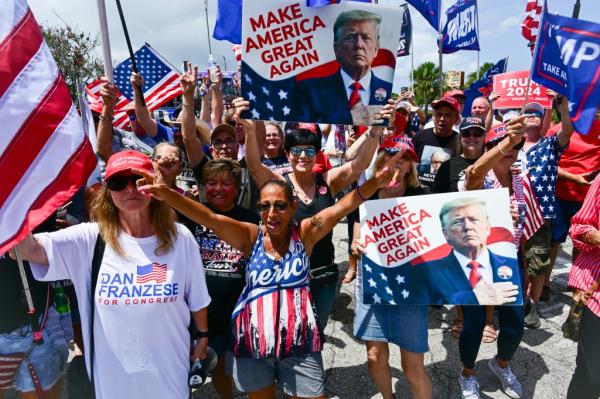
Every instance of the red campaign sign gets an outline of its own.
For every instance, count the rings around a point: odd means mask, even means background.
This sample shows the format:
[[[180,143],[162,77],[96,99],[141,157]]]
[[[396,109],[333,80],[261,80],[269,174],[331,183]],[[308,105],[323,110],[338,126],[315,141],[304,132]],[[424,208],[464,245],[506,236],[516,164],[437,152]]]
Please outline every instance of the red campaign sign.
[[[529,74],[529,70],[523,70],[499,74],[493,76],[493,91],[499,93],[500,97],[493,104],[493,109],[519,109],[524,106],[525,96]],[[531,80],[529,91],[529,95],[526,102],[537,102],[547,109],[552,108],[552,99],[547,94],[548,89]]]

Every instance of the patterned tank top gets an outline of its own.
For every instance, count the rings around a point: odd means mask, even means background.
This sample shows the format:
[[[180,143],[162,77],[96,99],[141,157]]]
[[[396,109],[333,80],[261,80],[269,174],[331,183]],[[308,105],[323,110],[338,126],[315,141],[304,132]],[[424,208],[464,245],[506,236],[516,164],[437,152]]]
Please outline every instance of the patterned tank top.
[[[276,260],[264,251],[262,230],[259,225],[259,233],[246,270],[246,284],[235,307],[232,317],[235,341],[234,346],[234,356],[239,357],[268,358],[283,358],[321,351],[323,339],[312,304],[312,297],[309,286],[309,273],[310,263],[304,247],[299,237],[297,227],[293,227],[289,248],[282,259]]]

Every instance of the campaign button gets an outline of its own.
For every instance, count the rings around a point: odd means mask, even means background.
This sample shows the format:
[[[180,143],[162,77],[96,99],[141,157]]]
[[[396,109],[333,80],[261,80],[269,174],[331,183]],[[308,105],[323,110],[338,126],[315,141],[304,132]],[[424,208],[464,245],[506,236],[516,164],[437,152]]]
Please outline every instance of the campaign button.
[[[383,88],[379,88],[375,90],[374,97],[377,99],[375,100],[381,101],[385,99],[387,95],[387,91]]]
[[[509,279],[512,277],[513,273],[512,269],[508,266],[500,266],[497,270],[497,274],[499,278],[504,279],[504,280]]]

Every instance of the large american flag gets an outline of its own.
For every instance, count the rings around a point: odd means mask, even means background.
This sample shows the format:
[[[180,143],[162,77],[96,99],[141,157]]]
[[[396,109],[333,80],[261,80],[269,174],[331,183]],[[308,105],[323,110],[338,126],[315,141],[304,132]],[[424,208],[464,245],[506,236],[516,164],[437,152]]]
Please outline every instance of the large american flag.
[[[61,206],[82,186],[97,163],[93,150],[82,127],[81,120],[73,103],[67,86],[44,40],[39,27],[25,0],[5,0],[0,3],[0,122],[2,129],[0,136],[0,168],[2,175],[0,186],[0,253],[4,252],[23,238]]]
[[[167,265],[165,264],[152,263],[150,264],[141,266],[137,266],[136,283],[139,284],[144,284],[154,280],[157,283],[162,283],[166,282],[167,278]]]
[[[144,79],[143,89],[145,100],[149,110],[153,111],[173,98],[182,94],[179,82],[179,71],[171,65],[146,42],[134,55],[139,72],[143,75]],[[118,64],[114,71],[114,83],[119,89],[121,93],[115,108],[114,127],[123,128],[127,126],[128,119],[125,111],[130,107],[133,100],[133,90],[129,79],[132,72],[130,58]],[[96,104],[96,109],[100,108],[97,104],[102,101],[99,93],[102,82],[100,78],[86,86],[88,100],[92,106]]]
[[[526,9],[525,11],[526,15],[521,25],[521,29],[523,37],[529,41],[530,43],[534,43],[536,40],[539,28],[543,6],[543,0],[528,0],[526,5]]]

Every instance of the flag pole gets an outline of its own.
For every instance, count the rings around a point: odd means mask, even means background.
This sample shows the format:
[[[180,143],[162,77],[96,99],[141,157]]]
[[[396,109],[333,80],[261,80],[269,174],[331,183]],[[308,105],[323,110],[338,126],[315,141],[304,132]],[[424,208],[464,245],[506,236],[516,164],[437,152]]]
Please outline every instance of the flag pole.
[[[112,62],[109,36],[108,32],[105,2],[104,0],[97,0],[97,6],[99,18],[100,30],[102,43],[103,57],[104,71],[105,75],[111,83],[114,81],[113,74]]]
[[[411,58],[411,72],[410,76],[411,80],[411,91],[413,94],[414,96],[414,50],[412,36],[412,31],[411,34],[411,48],[410,52]]]
[[[205,0],[204,2],[205,8],[206,28],[207,32],[207,36],[208,44],[209,54],[212,54],[211,43],[211,38],[209,26],[208,9],[208,0]]]
[[[480,78],[480,50],[477,50],[477,71],[476,76],[477,74],[477,80],[481,79]],[[476,25],[477,37],[479,40],[479,22],[478,13],[479,11],[477,6],[476,9],[477,12],[475,16],[476,20]]]
[[[443,49],[443,40],[441,23],[442,19],[441,14],[442,4],[442,0],[439,0],[438,7],[438,36],[439,68],[439,73],[440,95],[440,99],[443,95],[443,55],[442,53]]]
[[[19,247],[18,245],[14,247],[16,260],[18,264],[19,271],[21,280],[23,287],[23,291],[25,295],[27,307],[27,315],[29,319],[33,337],[33,340],[36,345],[40,345],[44,342],[39,322],[36,316],[36,310],[34,305],[23,262]]]
[[[121,22],[129,53],[130,54],[131,66],[133,72],[138,73],[137,65],[136,62],[128,31],[120,1],[121,0],[116,0],[116,2]],[[143,92],[142,87],[137,85],[133,85],[135,90],[137,90],[141,98],[141,102],[142,106],[146,106],[146,104]]]
[[[577,19],[578,19],[579,15],[580,8],[581,4],[580,5],[580,0],[576,0],[576,1],[574,5],[572,16],[572,18]]]
[[[541,35],[541,31],[543,27],[541,25],[541,20],[546,12],[546,3],[544,0],[544,4],[542,7],[542,17],[540,20],[540,26],[539,26],[532,54],[532,59],[526,87],[524,102],[519,114],[523,114],[524,110],[529,98],[529,92],[531,84],[531,77],[535,63],[535,54],[539,41]]]

